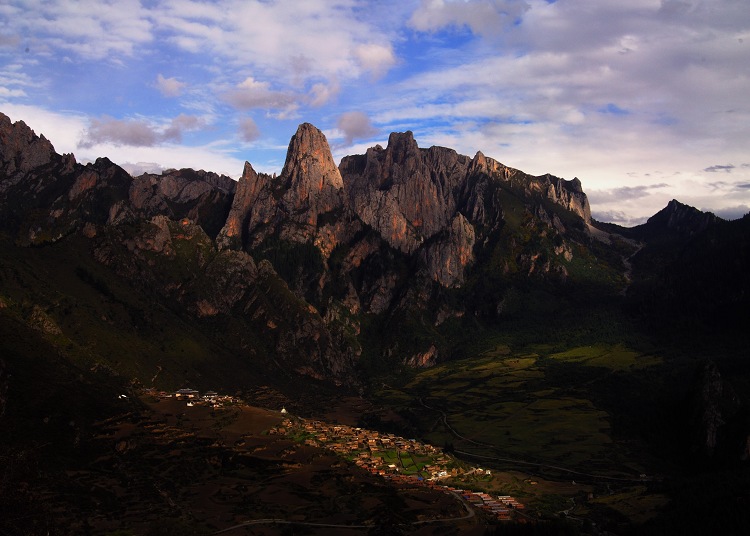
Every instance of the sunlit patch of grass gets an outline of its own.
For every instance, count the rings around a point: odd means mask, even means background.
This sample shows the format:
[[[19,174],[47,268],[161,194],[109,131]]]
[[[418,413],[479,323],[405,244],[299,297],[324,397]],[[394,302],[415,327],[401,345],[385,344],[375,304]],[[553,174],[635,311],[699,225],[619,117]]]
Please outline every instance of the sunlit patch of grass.
[[[639,369],[656,365],[662,362],[660,357],[635,351],[622,345],[592,345],[578,347],[562,352],[551,354],[550,358],[566,362],[582,364],[589,366],[605,367],[614,370]]]

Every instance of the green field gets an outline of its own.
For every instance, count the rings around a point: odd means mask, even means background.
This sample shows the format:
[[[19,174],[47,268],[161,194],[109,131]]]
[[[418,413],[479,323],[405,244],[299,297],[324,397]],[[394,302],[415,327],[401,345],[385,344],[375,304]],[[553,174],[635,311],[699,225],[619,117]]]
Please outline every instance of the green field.
[[[645,370],[662,362],[658,356],[641,353],[621,345],[597,345],[552,352],[552,347],[537,346],[513,353],[507,346],[500,345],[478,356],[446,363],[420,372],[401,386],[390,385],[377,393],[391,408],[410,416],[424,439],[435,445],[451,445],[455,450],[492,458],[505,458],[616,478],[636,478],[639,473],[647,471],[624,445],[615,440],[612,428],[612,416],[597,400],[597,390],[603,390],[612,375]]]

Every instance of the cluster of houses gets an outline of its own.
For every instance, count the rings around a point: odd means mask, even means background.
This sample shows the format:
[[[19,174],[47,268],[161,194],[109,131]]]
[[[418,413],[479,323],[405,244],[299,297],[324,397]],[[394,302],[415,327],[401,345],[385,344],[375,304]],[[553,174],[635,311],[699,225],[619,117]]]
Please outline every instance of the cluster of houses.
[[[456,494],[472,505],[501,520],[510,520],[512,510],[524,510],[524,505],[509,495],[494,497],[486,493],[463,490],[441,484],[442,480],[467,474],[491,475],[489,470],[478,468],[462,468],[440,449],[431,445],[389,434],[382,434],[376,431],[342,425],[288,418],[278,426],[271,429],[268,433],[302,435],[305,444],[329,449],[342,456],[353,460],[356,465],[395,483],[417,484]],[[410,461],[409,468],[403,464],[402,457]],[[415,467],[414,457],[422,461]]]
[[[177,400],[185,400],[188,407],[199,405],[207,406],[215,408],[219,408],[229,404],[239,403],[239,400],[234,397],[227,395],[221,395],[214,391],[207,391],[201,395],[199,391],[187,388],[183,388],[176,391],[177,392],[157,391],[154,389],[145,389],[143,393],[163,399],[173,398]]]
[[[288,418],[280,426],[270,430],[270,433],[284,433],[295,432],[303,434],[305,444],[324,447],[352,460],[358,465],[382,476],[408,471],[418,478],[427,479],[436,479],[459,474],[458,468],[447,469],[452,460],[438,448],[412,439],[407,439],[391,434],[382,434],[376,431],[342,425],[336,425],[315,421],[301,421],[294,423]],[[416,466],[412,463],[409,468],[400,463],[402,454],[407,455],[410,461],[413,455],[423,461]],[[386,457],[387,451],[393,454]]]
[[[448,488],[452,491],[459,494],[466,500],[474,506],[479,508],[501,520],[510,520],[511,510],[522,510],[526,507],[510,495],[502,495],[495,497],[483,492],[475,492],[458,489]]]

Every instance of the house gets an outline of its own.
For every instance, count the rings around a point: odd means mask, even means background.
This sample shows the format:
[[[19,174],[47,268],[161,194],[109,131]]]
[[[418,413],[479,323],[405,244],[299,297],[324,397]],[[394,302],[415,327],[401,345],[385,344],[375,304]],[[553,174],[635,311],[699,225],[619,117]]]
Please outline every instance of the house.
[[[193,399],[199,397],[199,391],[185,388],[186,389],[181,389],[176,392],[175,395],[176,398],[184,398]]]

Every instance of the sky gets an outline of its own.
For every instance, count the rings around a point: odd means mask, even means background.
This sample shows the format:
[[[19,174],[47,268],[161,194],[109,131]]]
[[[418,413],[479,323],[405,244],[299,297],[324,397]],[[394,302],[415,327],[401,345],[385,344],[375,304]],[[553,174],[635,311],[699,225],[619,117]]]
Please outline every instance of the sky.
[[[389,133],[411,130],[420,147],[445,146],[472,157],[478,150],[506,165],[533,175],[548,173],[567,179],[580,178],[595,219],[630,226],[641,223],[674,199],[731,220],[750,212],[750,11],[746,0],[479,0],[114,0],[110,1],[4,0],[0,5],[0,111],[49,138],[59,153],[74,153],[79,163],[106,156],[134,175],[190,166],[239,178],[246,160],[259,172],[280,173],[289,141],[300,123],[310,122],[325,133],[336,161],[378,144],[386,147]]]

